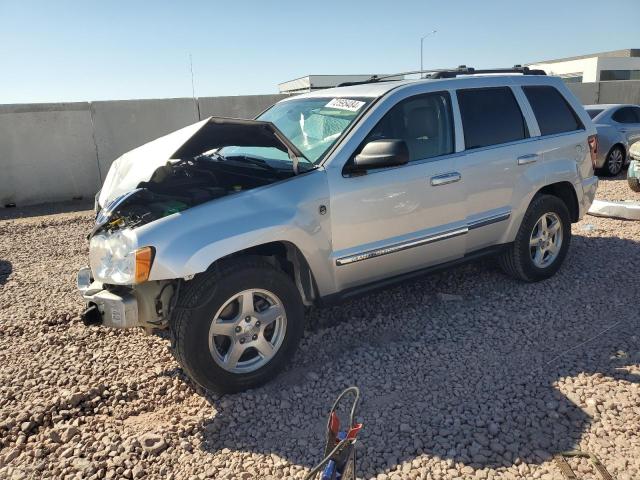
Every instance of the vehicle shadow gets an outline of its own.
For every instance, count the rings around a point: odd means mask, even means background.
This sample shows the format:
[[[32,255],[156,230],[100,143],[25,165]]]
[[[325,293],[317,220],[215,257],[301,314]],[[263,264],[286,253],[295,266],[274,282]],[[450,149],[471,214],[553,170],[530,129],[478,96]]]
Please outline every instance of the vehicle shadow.
[[[9,277],[12,272],[12,265],[10,261],[0,259],[0,286],[7,282],[7,281]]]
[[[365,423],[360,443],[359,475],[370,477],[425,454],[476,468],[542,463],[558,452],[574,449],[611,397],[586,398],[580,393],[595,373],[599,383],[618,381],[638,383],[640,377],[627,371],[626,366],[640,363],[637,309],[625,298],[629,291],[639,290],[640,243],[612,237],[587,237],[575,235],[567,262],[555,278],[536,284],[520,284],[502,275],[489,259],[425,278],[355,300],[341,306],[314,311],[309,319],[319,327],[307,333],[291,366],[273,382],[252,391],[210,399],[216,412],[202,423],[203,450],[213,453],[225,449],[276,455],[296,465],[311,467],[321,458],[327,412],[335,396],[346,386],[358,385],[363,393],[358,417]],[[598,288],[600,282],[627,288]]]

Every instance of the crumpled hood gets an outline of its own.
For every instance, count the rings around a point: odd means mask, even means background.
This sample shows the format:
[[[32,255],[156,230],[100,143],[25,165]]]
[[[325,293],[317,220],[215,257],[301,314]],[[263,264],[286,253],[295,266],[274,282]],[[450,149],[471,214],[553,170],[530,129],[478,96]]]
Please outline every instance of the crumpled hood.
[[[149,181],[156,170],[171,160],[193,157],[213,149],[229,146],[273,147],[288,153],[292,160],[305,157],[292,142],[271,122],[215,117],[210,117],[147,143],[122,155],[112,163],[99,195],[98,204],[103,207],[118,197],[137,188],[140,182]]]

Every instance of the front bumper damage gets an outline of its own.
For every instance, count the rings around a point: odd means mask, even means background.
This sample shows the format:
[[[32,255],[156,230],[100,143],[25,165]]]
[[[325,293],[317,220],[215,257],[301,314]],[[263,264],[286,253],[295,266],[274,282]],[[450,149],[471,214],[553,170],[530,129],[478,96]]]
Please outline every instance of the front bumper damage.
[[[77,279],[78,289],[87,306],[82,315],[84,325],[101,325],[113,328],[125,328],[142,327],[148,330],[167,328],[175,287],[173,283],[168,281],[154,282],[148,282],[132,287],[121,287],[105,286],[100,282],[94,281],[89,267],[84,267],[78,272]]]

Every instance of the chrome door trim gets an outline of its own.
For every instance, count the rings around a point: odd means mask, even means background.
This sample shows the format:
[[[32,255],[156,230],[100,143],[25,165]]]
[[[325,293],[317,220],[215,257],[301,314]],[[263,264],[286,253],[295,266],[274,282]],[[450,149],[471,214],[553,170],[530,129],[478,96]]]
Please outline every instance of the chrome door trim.
[[[466,234],[469,228],[465,227],[458,228],[427,236],[421,237],[404,242],[393,244],[389,246],[370,250],[360,253],[340,258],[336,260],[336,265],[341,266],[401,251],[407,249],[417,247]]]
[[[471,230],[489,225],[495,223],[501,222],[510,218],[511,211],[506,212],[490,216],[476,220],[467,224],[467,229]]]
[[[370,250],[336,259],[336,266],[342,266],[365,260],[398,252],[411,248],[417,247],[467,234],[471,230],[509,219],[512,213],[508,211],[483,218],[470,222],[465,226],[426,236],[398,243],[392,244],[388,246]]]

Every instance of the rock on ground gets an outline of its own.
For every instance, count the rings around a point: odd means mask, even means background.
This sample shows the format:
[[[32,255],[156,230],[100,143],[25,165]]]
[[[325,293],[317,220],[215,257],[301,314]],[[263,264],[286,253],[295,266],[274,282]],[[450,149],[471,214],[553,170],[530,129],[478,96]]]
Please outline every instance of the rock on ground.
[[[260,389],[220,398],[204,394],[187,380],[168,351],[168,340],[138,331],[118,331],[84,327],[78,319],[83,306],[75,290],[75,271],[88,262],[85,236],[92,224],[91,211],[38,215],[39,209],[25,210],[23,219],[5,210],[0,225],[0,478],[173,478],[177,479],[300,478],[320,459],[327,411],[336,395],[347,386],[357,384],[363,391],[359,419],[365,423],[359,446],[358,476],[369,479],[507,479],[511,478],[556,479],[561,475],[550,458],[557,452],[576,448],[596,454],[616,478],[640,478],[640,363],[638,297],[640,290],[640,223],[591,217],[573,227],[574,236],[566,264],[552,280],[528,286],[505,277],[489,259],[378,292],[336,307],[312,311],[302,344],[292,363],[278,379]],[[602,181],[598,196],[614,200],[632,199],[623,177]],[[578,472],[596,478],[587,461],[571,461]]]

